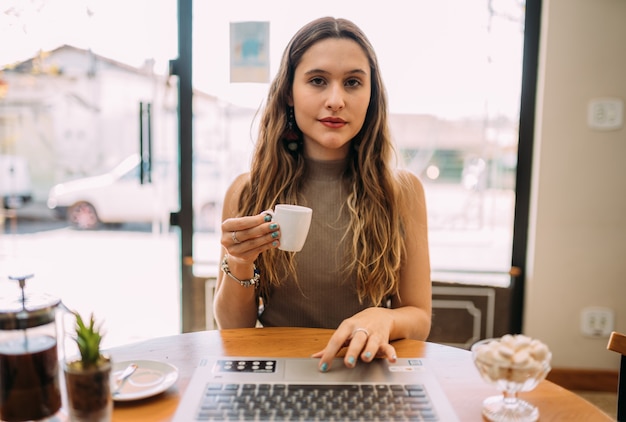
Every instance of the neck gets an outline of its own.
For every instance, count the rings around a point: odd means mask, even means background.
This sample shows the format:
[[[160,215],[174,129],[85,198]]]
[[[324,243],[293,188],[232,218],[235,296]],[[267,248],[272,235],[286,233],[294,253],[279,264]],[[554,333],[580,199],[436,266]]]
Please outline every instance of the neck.
[[[314,160],[321,161],[333,161],[342,160],[347,158],[349,154],[351,146],[351,143],[347,143],[339,148],[335,149],[323,148],[317,148],[311,147],[306,141],[304,144],[304,153],[306,157]]]
[[[315,180],[334,180],[341,179],[345,173],[348,163],[348,158],[347,156],[341,159],[335,160],[321,160],[306,156],[305,156],[308,178]]]

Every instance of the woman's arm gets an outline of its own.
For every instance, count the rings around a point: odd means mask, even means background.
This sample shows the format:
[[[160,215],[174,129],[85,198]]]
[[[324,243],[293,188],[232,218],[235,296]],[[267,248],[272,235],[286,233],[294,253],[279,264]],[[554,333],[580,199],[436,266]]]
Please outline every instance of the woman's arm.
[[[239,199],[243,188],[248,179],[249,174],[242,174],[234,181],[226,192],[222,214],[222,227],[220,264],[227,253],[230,273],[239,280],[251,280],[254,275],[254,263],[260,253],[268,249],[278,246],[279,233],[276,224],[270,222],[264,213],[255,216],[237,217],[239,212],[238,207]],[[258,306],[256,301],[255,286],[244,287],[238,281],[224,273],[219,267],[214,299],[214,308],[215,318],[220,329],[252,327],[256,326]]]
[[[426,199],[422,183],[414,174],[403,170],[400,175],[402,182],[402,197],[404,201],[401,206],[401,216],[403,220],[405,229],[406,259],[403,263],[400,274],[399,295],[392,299],[392,307],[398,311],[394,317],[394,327],[390,335],[390,340],[401,338],[410,338],[425,341],[429,334],[431,326],[432,302],[432,286],[428,234]]]

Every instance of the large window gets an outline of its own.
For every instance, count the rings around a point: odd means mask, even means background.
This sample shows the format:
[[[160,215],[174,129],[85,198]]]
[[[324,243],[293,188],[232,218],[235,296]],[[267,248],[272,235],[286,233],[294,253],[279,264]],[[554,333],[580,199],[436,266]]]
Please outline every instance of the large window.
[[[180,330],[180,268],[177,229],[169,226],[169,212],[177,210],[175,172],[159,172],[159,163],[175,163],[178,158],[176,77],[168,75],[170,61],[177,56],[177,0],[89,1],[40,0],[27,2],[7,0],[0,13],[0,38],[10,40],[0,51],[0,156],[16,156],[28,164],[33,201],[2,213],[0,237],[0,278],[15,272],[34,272],[33,287],[61,296],[67,305],[103,318],[109,330],[108,345]],[[325,15],[350,18],[365,30],[376,50],[388,92],[392,128],[400,163],[421,176],[427,192],[433,279],[508,285],[511,260],[525,3],[517,0],[454,0],[370,3],[357,0],[319,1],[312,7],[297,7],[288,0],[268,2],[237,0],[216,5],[212,2],[193,2],[193,72],[194,228],[194,260],[214,267],[220,250],[218,235],[220,202],[225,189],[237,174],[247,169],[256,131],[257,115],[268,89],[268,82],[231,82],[231,24],[246,22],[267,23],[268,77],[274,76],[283,50],[294,31],[310,20]],[[88,193],[51,211],[47,206],[51,187],[78,179]],[[137,153],[140,165],[118,179],[109,179],[113,194],[85,183],[85,178],[103,175]],[[79,222],[97,222],[86,230]]]
[[[312,8],[294,8],[289,1],[276,1],[271,7],[259,2],[233,2],[216,10],[207,2],[194,2],[193,72],[195,88],[218,96],[234,106],[248,108],[251,113],[235,123],[223,139],[197,132],[195,142],[226,153],[226,180],[247,169],[248,161],[239,158],[251,149],[255,134],[248,123],[250,116],[262,104],[268,89],[268,83],[230,83],[230,24],[249,21],[269,22],[269,76],[274,75],[284,48],[295,31],[306,22],[323,15],[349,18],[362,27],[376,49],[388,92],[392,129],[402,164],[420,176],[425,184],[428,202],[433,275],[435,279],[508,285],[511,253],[524,26],[524,2],[513,0],[472,1],[446,0],[436,1],[394,2],[375,8],[358,1],[320,1]],[[201,258],[211,248],[198,248],[194,255]],[[220,141],[223,147],[210,143]]]

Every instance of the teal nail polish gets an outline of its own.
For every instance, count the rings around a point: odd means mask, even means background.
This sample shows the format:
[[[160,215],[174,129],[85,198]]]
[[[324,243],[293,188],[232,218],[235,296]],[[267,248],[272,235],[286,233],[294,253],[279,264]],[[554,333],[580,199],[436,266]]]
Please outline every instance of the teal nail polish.
[[[372,353],[368,351],[369,352],[366,352],[364,356],[368,359],[371,358],[372,354]]]
[[[270,214],[266,214],[264,217],[264,221],[267,222],[271,221],[272,220],[272,216]]]
[[[350,365],[354,365],[355,363],[355,358],[354,356],[350,356],[348,359],[348,362]]]
[[[278,245],[278,243],[279,242],[276,241],[272,242],[272,246],[275,247],[279,246]]]
[[[272,232],[271,235],[272,238],[277,238],[279,235],[279,233],[277,232]]]
[[[270,230],[273,230],[278,228],[278,225],[275,223],[273,223],[269,226]]]
[[[322,365],[320,367],[320,371],[322,372],[326,372],[328,369],[328,364],[326,363],[322,363]]]

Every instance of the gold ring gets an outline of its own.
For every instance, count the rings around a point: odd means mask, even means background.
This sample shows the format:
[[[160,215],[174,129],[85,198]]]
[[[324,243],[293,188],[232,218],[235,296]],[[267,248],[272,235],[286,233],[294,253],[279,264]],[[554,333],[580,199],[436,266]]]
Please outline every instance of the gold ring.
[[[236,232],[237,231],[233,231],[232,233],[231,231],[231,236],[234,243],[237,244],[241,243],[241,241],[237,239]]]
[[[352,332],[352,336],[350,337],[354,337],[354,335],[358,332],[362,332],[366,335],[367,339],[369,337],[369,333],[367,329],[363,328],[357,328]]]

